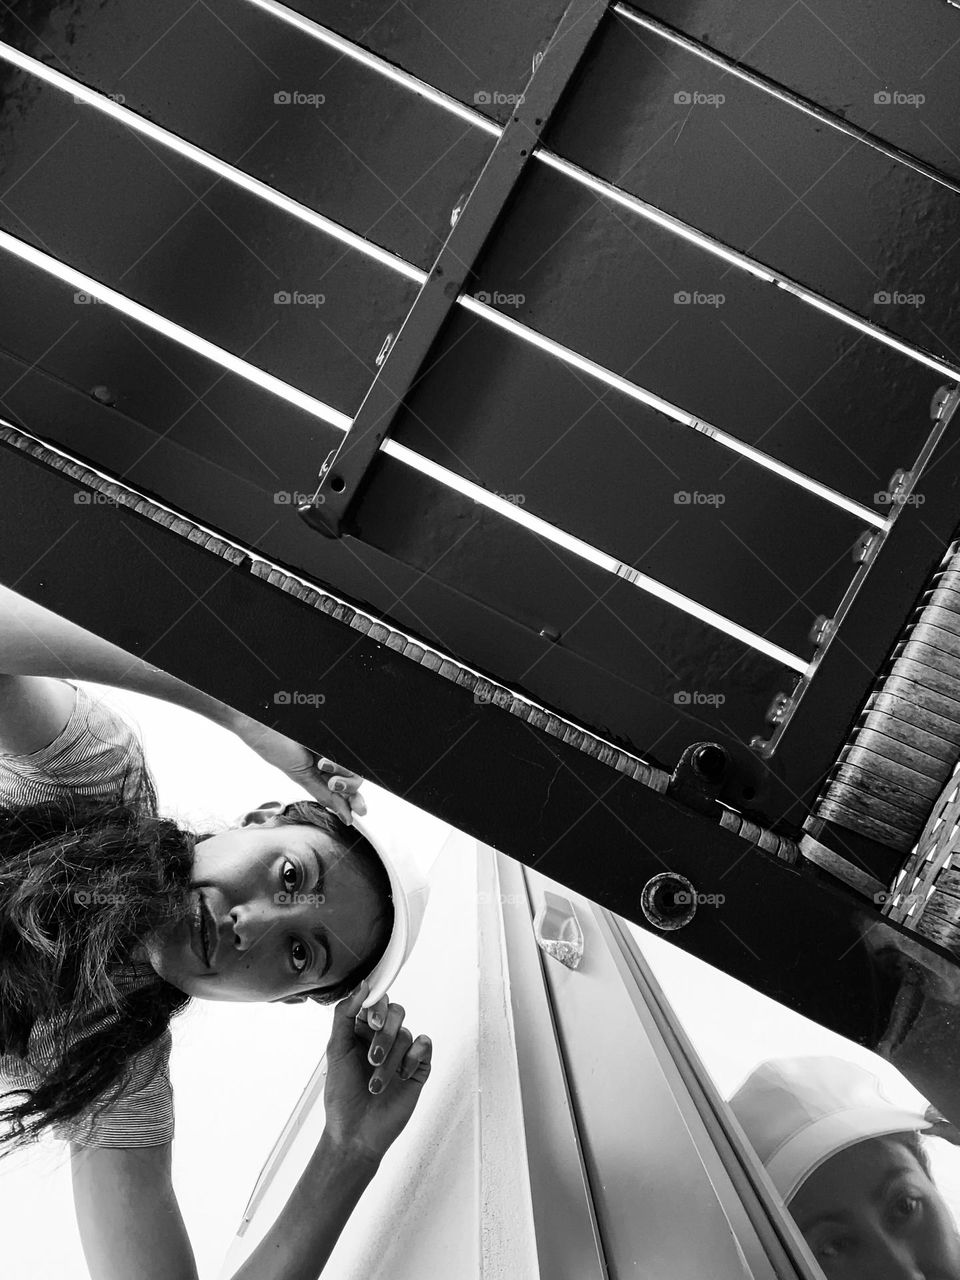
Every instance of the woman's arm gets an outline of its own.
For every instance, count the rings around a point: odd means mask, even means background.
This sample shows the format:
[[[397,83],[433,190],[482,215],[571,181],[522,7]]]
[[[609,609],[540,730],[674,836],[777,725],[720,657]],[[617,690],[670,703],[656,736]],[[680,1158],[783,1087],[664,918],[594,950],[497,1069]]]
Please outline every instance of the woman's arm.
[[[431,1045],[427,1037],[413,1038],[403,1025],[404,1010],[384,998],[371,1008],[380,1015],[382,1029],[374,1035],[363,1023],[359,1031],[355,1024],[368,990],[365,982],[337,1006],[327,1053],[328,1069],[324,1100],[325,1128],[318,1145],[278,1219],[236,1274],[234,1280],[317,1280],[355,1206],[377,1170],[383,1155],[408,1122],[430,1069]],[[73,1144],[71,1154],[75,1206],[86,1260],[93,1280],[198,1280],[195,1260],[172,1185],[170,1144],[139,1149],[90,1148]],[[379,1053],[379,1065],[373,1070],[370,1058]],[[383,1087],[372,1091],[374,1080]]]
[[[74,1202],[84,1254],[92,1280],[178,1280],[197,1280],[196,1262],[171,1182],[171,1143],[158,1146],[125,1149],[70,1146]]]
[[[171,1144],[137,1149],[71,1147],[74,1203],[85,1257],[92,1280],[199,1280],[195,1259],[171,1180]],[[316,1280],[358,1201],[376,1171],[377,1164],[337,1146],[325,1133],[277,1222],[236,1277],[271,1280]]]
[[[151,695],[190,709],[235,732],[248,719],[232,708],[178,680],[157,668],[5,587],[0,584],[0,672],[14,676],[43,676],[97,682]]]
[[[21,738],[43,737],[63,702],[63,687],[36,677],[93,681],[147,694],[195,711],[232,732],[269,763],[277,767],[349,823],[352,808],[362,815],[366,808],[357,792],[361,779],[283,735],[27,599],[0,584],[0,673],[9,677],[0,693],[0,713],[13,728],[3,731]],[[0,745],[0,751],[10,753],[34,750],[46,743],[40,741],[26,748]],[[336,795],[327,784],[339,778]]]

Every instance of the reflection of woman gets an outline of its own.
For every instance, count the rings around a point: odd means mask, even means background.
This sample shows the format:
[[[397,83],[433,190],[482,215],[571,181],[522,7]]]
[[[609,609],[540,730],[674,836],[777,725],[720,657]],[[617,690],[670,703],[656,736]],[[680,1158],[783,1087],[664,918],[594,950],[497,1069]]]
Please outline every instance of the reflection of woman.
[[[403,1028],[404,1011],[384,994],[414,942],[427,893],[408,860],[374,836],[356,790],[360,780],[272,732],[0,589],[0,682],[0,1117],[8,1122],[0,1147],[7,1150],[49,1132],[70,1141],[74,1192],[84,1250],[94,1280],[192,1280],[197,1272],[171,1182],[173,1103],[168,1070],[170,1018],[194,996],[219,1000],[338,1003],[328,1050],[324,1135],[280,1218],[237,1275],[261,1278],[316,1276],[386,1150],[408,1121],[430,1069],[431,1044]],[[152,781],[132,727],[83,688],[39,674],[45,670],[140,688],[215,716],[341,816],[311,800],[258,806],[237,827],[200,837],[157,815]],[[216,1153],[211,1150],[210,1177],[216,1179]]]
[[[732,1108],[828,1280],[956,1280],[960,1275],[960,1233],[932,1179],[921,1132],[930,1128],[935,1115],[897,1106],[884,1097],[879,1080],[868,1070],[836,1057],[808,1057],[767,1062],[756,1069],[730,1101]]]

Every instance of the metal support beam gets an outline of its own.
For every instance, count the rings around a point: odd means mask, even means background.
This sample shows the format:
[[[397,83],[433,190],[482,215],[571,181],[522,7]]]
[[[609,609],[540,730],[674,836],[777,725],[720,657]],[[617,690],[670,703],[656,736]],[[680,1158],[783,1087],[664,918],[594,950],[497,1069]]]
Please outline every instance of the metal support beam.
[[[570,0],[564,15],[480,175],[401,328],[385,352],[380,367],[342,444],[323,464],[316,494],[298,510],[308,524],[327,536],[339,538],[345,516],[404,399],[422,369],[429,350],[464,287],[495,224],[515,188],[607,8],[607,0]]]

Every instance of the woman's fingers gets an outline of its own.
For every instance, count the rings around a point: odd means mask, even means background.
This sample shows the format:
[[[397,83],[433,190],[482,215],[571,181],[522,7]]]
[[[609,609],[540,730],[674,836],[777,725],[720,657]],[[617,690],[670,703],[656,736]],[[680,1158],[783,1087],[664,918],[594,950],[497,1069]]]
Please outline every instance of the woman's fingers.
[[[375,1067],[383,1064],[391,1052],[395,1040],[402,1026],[405,1012],[402,1006],[390,1003],[387,1008],[386,1015],[381,1028],[373,1038],[368,1054],[368,1061]]]
[[[350,1049],[351,1040],[356,1021],[362,1010],[362,1004],[370,989],[365,978],[349,995],[336,1004],[333,1023],[328,1049],[334,1049],[341,1054],[347,1053]]]
[[[367,811],[366,803],[358,791],[365,779],[325,757],[321,757],[315,764],[324,784],[331,795],[332,806],[338,817],[347,824],[351,825],[353,814],[363,817]]]
[[[390,1050],[381,1066],[377,1068],[372,1075],[368,1086],[371,1093],[378,1094],[392,1082],[406,1054],[411,1047],[413,1042],[412,1034],[406,1028],[401,1026],[397,1033]]]
[[[397,1073],[401,1080],[412,1080],[422,1084],[430,1074],[432,1054],[432,1042],[427,1035],[419,1035],[405,1054],[399,1066]]]
[[[375,1032],[381,1030],[385,1023],[389,1006],[388,996],[384,994],[363,1012],[369,1025]]]

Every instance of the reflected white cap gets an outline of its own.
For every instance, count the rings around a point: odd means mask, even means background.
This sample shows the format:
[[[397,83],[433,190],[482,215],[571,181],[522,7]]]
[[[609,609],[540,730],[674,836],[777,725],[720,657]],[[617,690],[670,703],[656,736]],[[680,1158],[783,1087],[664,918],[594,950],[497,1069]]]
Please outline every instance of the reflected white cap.
[[[732,1109],[785,1204],[795,1195],[806,1178],[830,1157],[859,1142],[876,1137],[931,1128],[931,1122],[923,1110],[897,1105],[885,1096],[880,1080],[866,1068],[839,1058],[820,1056],[782,1059],[761,1063],[729,1101]]]

